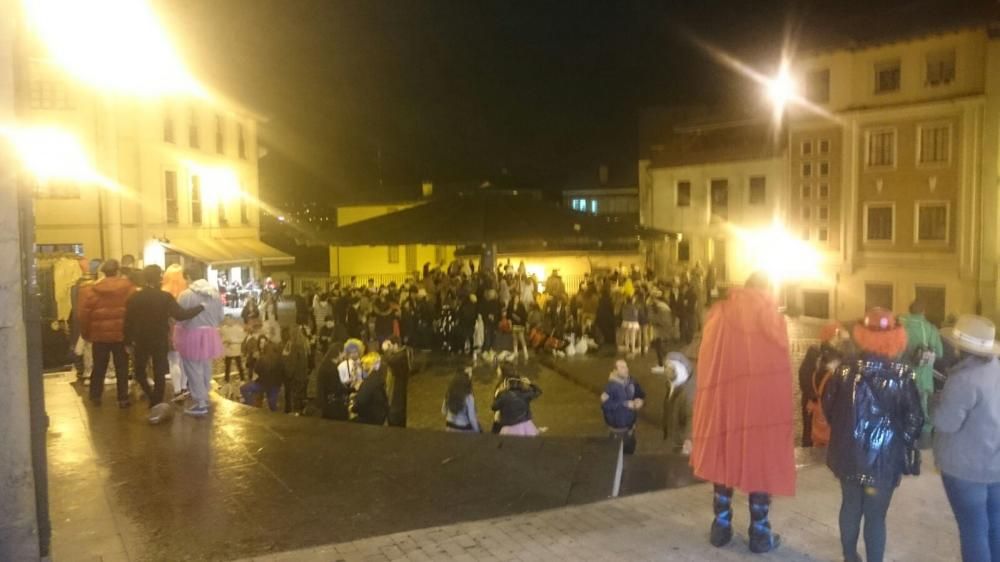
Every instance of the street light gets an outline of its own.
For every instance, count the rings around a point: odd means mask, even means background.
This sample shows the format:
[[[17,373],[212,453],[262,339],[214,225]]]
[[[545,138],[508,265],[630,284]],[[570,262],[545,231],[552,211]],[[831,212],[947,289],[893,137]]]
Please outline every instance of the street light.
[[[9,142],[23,167],[33,178],[40,182],[70,182],[94,184],[116,191],[120,191],[116,183],[98,172],[75,135],[65,130],[56,127],[36,126],[16,127],[3,125],[0,129],[0,135]]]
[[[77,80],[100,91],[144,96],[179,95],[206,97],[206,91],[188,71],[174,49],[147,0],[22,0],[27,23],[57,65]]]
[[[765,84],[765,88],[767,96],[772,102],[775,122],[780,122],[781,118],[788,103],[797,99],[798,95],[797,86],[790,73],[787,60],[783,60],[780,65],[778,73],[773,77],[766,80]]]
[[[744,252],[753,271],[764,271],[776,287],[785,282],[796,281],[817,280],[822,278],[819,253],[808,243],[791,234],[776,220],[771,226],[759,229],[744,229],[733,226],[736,236],[744,244]]]

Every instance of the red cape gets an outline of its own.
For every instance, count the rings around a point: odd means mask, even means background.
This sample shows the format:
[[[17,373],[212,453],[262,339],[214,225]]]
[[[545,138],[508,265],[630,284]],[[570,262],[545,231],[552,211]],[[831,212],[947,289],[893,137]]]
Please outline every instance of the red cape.
[[[747,492],[760,492],[788,496],[794,495],[796,476],[794,458],[793,382],[786,323],[771,294],[755,289],[734,288],[730,290],[728,298],[712,307],[705,325],[699,355],[693,420],[691,465],[699,478]]]

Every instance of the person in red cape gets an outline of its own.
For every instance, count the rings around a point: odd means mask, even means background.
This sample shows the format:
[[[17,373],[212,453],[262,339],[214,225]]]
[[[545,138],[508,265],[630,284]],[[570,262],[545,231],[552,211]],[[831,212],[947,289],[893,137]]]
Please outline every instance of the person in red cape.
[[[771,292],[767,279],[762,273],[754,273],[744,287],[731,289],[726,299],[715,304],[710,311],[702,334],[694,405],[691,464],[697,477],[714,483],[714,518],[709,542],[719,548],[732,540],[732,499],[734,487],[749,494],[751,522],[749,529],[749,548],[756,553],[769,552],[780,545],[780,537],[771,531],[768,515],[772,495],[793,496],[795,491],[793,380],[786,323]]]

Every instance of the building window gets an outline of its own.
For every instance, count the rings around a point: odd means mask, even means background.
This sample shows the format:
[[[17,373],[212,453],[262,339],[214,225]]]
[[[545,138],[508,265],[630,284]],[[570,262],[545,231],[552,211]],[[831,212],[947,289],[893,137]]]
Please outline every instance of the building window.
[[[806,156],[807,157],[812,155],[812,150],[813,146],[811,140],[805,140],[801,142],[801,152],[802,156]]]
[[[928,54],[926,58],[926,85],[931,86],[943,85],[950,83],[955,80],[956,62],[956,55],[954,50],[948,50]]]
[[[388,263],[393,264],[399,264],[399,246],[392,245],[394,246],[388,246]]]
[[[820,183],[818,189],[818,197],[821,199],[828,199],[829,195],[830,188],[828,183]]]
[[[830,300],[828,291],[803,291],[802,295],[803,301],[803,315],[813,318],[828,319],[830,313],[829,309]]]
[[[949,125],[945,124],[939,125],[923,125],[918,127],[918,162],[921,164],[942,164],[949,162],[950,152],[950,135],[951,129]]]
[[[817,233],[816,240],[820,242],[827,242],[829,239],[829,233],[828,228],[824,227],[820,227],[822,228],[817,229]]]
[[[817,208],[817,219],[821,221],[825,221],[829,220],[829,207],[826,205],[822,205]]]
[[[686,263],[690,261],[690,240],[682,240],[678,242],[677,249],[677,256],[678,262]]]
[[[822,69],[809,72],[806,77],[806,98],[817,103],[825,103],[829,101],[830,89],[830,69]]]
[[[227,220],[225,204],[222,200],[217,203],[217,217],[219,226],[228,226],[228,220]]]
[[[200,148],[200,134],[197,110],[193,107],[189,108],[188,139],[190,147],[196,149]]]
[[[77,199],[81,197],[80,185],[74,182],[62,180],[45,180],[34,182],[34,196],[38,199]]]
[[[713,179],[710,183],[710,212],[712,216],[724,220],[728,218],[728,180],[724,179]]]
[[[172,111],[170,107],[166,107],[164,111],[163,124],[163,138],[164,142],[171,143],[175,143],[175,124]]]
[[[828,161],[824,161],[819,163],[819,176],[824,177],[829,176],[830,170],[830,165]]]
[[[593,214],[597,214],[598,210],[598,203],[597,199],[592,199],[589,201],[590,211]]]
[[[216,115],[216,131],[215,142],[216,152],[219,154],[225,154],[225,122],[223,116],[219,115]]]
[[[763,205],[766,201],[766,178],[763,176],[752,176],[749,181],[749,205]]]
[[[877,307],[892,311],[894,308],[893,285],[884,283],[865,283],[865,310],[870,310]]]
[[[803,206],[801,209],[801,216],[803,221],[810,221],[812,218],[811,207],[807,206]]]
[[[578,198],[574,198],[571,202],[571,208],[575,211],[586,212],[586,199]]]
[[[944,287],[928,286],[918,286],[915,286],[915,299],[921,302],[925,307],[925,315],[926,319],[936,326],[940,327],[943,323],[946,317],[946,290]]]
[[[875,88],[875,93],[878,94],[897,91],[900,89],[901,71],[900,66],[900,62],[897,58],[896,60],[880,62],[876,64],[874,68]]]
[[[895,129],[874,129],[867,132],[867,146],[866,165],[869,167],[890,167],[895,165],[896,133]]]
[[[864,238],[865,242],[890,242],[894,241],[894,205],[890,204],[869,204],[865,208]]]
[[[689,207],[691,204],[691,182],[686,180],[677,182],[677,188],[676,207]]]
[[[191,222],[198,225],[202,224],[202,197],[200,177],[196,175],[191,175]]]
[[[807,199],[811,198],[812,193],[810,184],[803,184],[801,187],[801,199]]]
[[[827,139],[822,139],[818,141],[818,150],[819,154],[824,155],[829,154],[830,150],[830,141]]]
[[[805,178],[811,177],[812,173],[812,164],[809,162],[805,162],[801,164],[801,176]]]
[[[166,216],[166,222],[170,224],[176,224],[178,221],[179,208],[177,184],[177,174],[173,171],[164,171],[164,185]]]
[[[38,63],[32,63],[30,68],[29,91],[29,108],[39,110],[65,110],[72,109],[69,97],[67,82],[52,75]]]
[[[239,158],[243,159],[247,159],[247,151],[245,134],[243,124],[238,122],[237,127],[237,131],[238,153]]]
[[[240,202],[240,210],[241,224],[246,225],[250,224],[249,209],[247,200],[245,197],[241,197]]]
[[[948,242],[949,207],[947,203],[941,202],[917,202],[917,242]]]

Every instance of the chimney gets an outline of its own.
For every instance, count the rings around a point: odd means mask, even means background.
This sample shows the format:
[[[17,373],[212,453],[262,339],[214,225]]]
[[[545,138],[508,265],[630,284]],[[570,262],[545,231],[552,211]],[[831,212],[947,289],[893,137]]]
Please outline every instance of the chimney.
[[[599,167],[599,181],[602,186],[607,185],[608,181],[609,171],[607,164],[601,164]]]
[[[422,181],[422,196],[427,199],[433,195],[433,183],[430,181]]]

